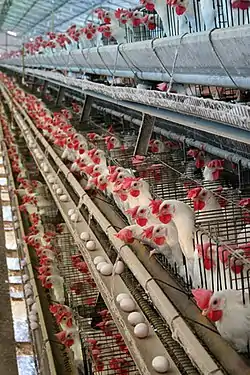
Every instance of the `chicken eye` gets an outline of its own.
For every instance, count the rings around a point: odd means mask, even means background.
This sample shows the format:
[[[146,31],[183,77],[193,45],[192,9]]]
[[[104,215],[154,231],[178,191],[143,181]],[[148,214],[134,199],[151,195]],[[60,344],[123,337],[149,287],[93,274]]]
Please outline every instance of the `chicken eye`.
[[[160,229],[158,229],[157,228],[156,233],[159,233],[160,231]]]
[[[206,196],[206,192],[203,192],[202,195],[204,198]]]
[[[218,300],[216,299],[213,301],[213,305],[217,306],[216,305],[218,304]]]
[[[134,183],[133,186],[136,187],[137,185],[137,183]]]

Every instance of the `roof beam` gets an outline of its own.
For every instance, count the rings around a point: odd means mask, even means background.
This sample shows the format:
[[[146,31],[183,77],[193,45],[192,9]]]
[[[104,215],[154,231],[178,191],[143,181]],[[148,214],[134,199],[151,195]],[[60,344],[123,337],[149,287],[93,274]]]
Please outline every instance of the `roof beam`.
[[[7,15],[12,4],[13,0],[4,0],[4,2],[1,10],[0,19],[0,31],[2,28],[2,26]]]
[[[22,35],[25,35],[31,31],[34,27],[39,26],[39,24],[40,24],[46,20],[47,20],[47,19],[51,14],[52,10],[50,10],[37,24],[37,22],[32,24],[31,27],[26,30]],[[54,13],[61,8],[66,4],[68,3],[68,0],[64,0],[61,4],[61,1],[53,10]]]
[[[16,27],[23,21],[26,16],[37,3],[40,0],[34,0],[30,7],[29,6],[25,12],[24,12],[22,16],[15,25],[11,31],[13,31],[15,28]]]

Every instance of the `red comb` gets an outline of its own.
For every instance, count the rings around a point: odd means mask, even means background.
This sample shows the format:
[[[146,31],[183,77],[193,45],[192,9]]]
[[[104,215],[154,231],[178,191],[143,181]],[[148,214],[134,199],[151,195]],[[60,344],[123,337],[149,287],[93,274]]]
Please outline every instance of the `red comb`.
[[[152,214],[158,214],[159,212],[159,208],[162,203],[162,201],[160,200],[151,200],[151,201],[149,205],[151,208]]]
[[[196,187],[198,188],[194,188],[188,191],[187,197],[190,199],[193,199],[198,197],[202,189],[202,187]]]
[[[139,208],[139,206],[136,206],[134,207],[133,208],[126,211],[125,213],[129,214],[134,220],[136,216]]]
[[[149,239],[151,239],[153,235],[154,226],[151,226],[143,230],[143,237],[145,237]]]
[[[193,288],[192,293],[195,299],[196,303],[199,308],[203,310],[208,308],[210,299],[212,297],[213,293],[212,291],[205,289],[194,289]]]

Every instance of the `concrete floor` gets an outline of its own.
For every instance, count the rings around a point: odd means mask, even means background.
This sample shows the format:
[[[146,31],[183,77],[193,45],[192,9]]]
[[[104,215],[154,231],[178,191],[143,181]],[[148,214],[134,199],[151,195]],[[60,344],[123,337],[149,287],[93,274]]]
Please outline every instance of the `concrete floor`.
[[[18,374],[15,344],[12,315],[10,299],[8,279],[8,273],[6,261],[5,248],[5,241],[3,224],[2,210],[0,206],[0,374],[5,375],[14,375]]]

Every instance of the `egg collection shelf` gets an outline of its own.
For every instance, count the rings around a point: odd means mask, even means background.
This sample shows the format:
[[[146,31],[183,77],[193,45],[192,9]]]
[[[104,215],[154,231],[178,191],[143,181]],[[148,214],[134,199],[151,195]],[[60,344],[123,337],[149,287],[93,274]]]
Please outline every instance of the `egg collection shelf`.
[[[2,86],[1,90],[7,107],[12,108],[14,102],[13,113],[15,120],[40,171],[60,212],[69,232],[58,236],[64,259],[61,273],[65,275],[65,283],[69,289],[77,274],[70,263],[69,253],[74,256],[80,250],[97,287],[90,296],[85,289],[82,294],[91,302],[95,299],[98,305],[98,290],[102,297],[129,349],[137,369],[131,370],[153,374],[152,365],[152,356],[166,355],[173,373],[192,374],[199,372],[203,374],[228,372],[233,375],[238,373],[234,363],[240,366],[241,374],[248,374],[248,368],[239,356],[215,333],[212,325],[202,319],[202,325],[199,324],[198,310],[190,302],[190,286],[187,279],[184,288],[180,289],[180,280],[174,279],[177,275],[164,258],[159,256],[156,261],[148,262],[145,258],[145,247],[138,245],[127,246],[115,236],[117,230],[127,224],[123,217],[114,209],[111,216],[110,204],[114,208],[114,203],[100,194],[92,196],[84,188],[71,171],[69,165],[62,161],[62,150],[49,144],[20,105],[11,96],[10,92]],[[185,175],[185,149],[182,144],[178,153],[172,151],[173,165],[167,155],[147,156],[145,163],[137,170],[138,176],[144,178],[150,185],[154,196],[163,199],[169,196],[173,199],[179,199],[186,202],[185,184],[189,182],[189,188],[198,186]],[[242,209],[234,207],[242,196],[241,191],[238,196],[232,188],[226,189],[227,197],[232,200],[232,206],[226,209],[226,219],[221,226],[207,215],[198,218],[198,224],[214,239],[222,244],[229,235],[233,235],[241,226],[240,220],[230,225],[230,218],[242,215]],[[137,307],[147,320],[148,326],[152,328],[152,337],[155,341],[154,347],[157,352],[153,353],[151,344],[147,347],[147,340],[151,339],[151,335],[145,339],[136,339],[123,313],[114,299],[118,293],[130,294],[137,303]],[[96,256],[104,257],[111,264],[118,262],[117,254],[124,263],[125,269],[121,275],[109,275],[111,271],[107,269],[107,276],[101,275],[94,264]],[[129,169],[133,168],[130,154],[109,152],[110,161]],[[89,309],[82,308],[76,315],[79,326],[85,327],[85,319],[89,319]],[[70,289],[67,297],[74,306],[83,303]],[[83,240],[88,233],[95,244],[97,250],[91,251],[92,246]],[[246,185],[240,186],[244,189],[247,185],[248,174],[244,175]],[[244,172],[247,172],[248,162],[245,158]],[[208,352],[200,341],[210,347]],[[104,144],[98,143],[99,148],[105,148]],[[177,338],[177,342],[172,341],[171,335]],[[101,126],[98,131],[102,134]],[[184,175],[185,179],[179,182]],[[239,175],[243,172],[240,168]],[[236,159],[236,155],[231,155]]]

